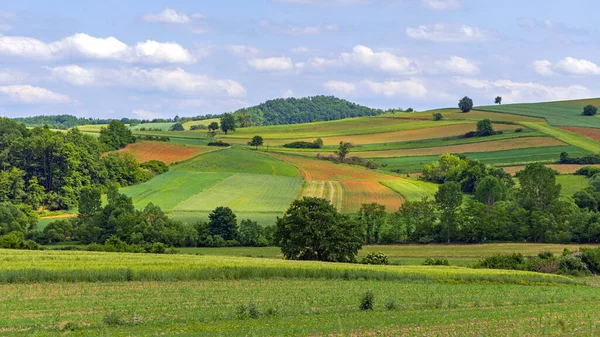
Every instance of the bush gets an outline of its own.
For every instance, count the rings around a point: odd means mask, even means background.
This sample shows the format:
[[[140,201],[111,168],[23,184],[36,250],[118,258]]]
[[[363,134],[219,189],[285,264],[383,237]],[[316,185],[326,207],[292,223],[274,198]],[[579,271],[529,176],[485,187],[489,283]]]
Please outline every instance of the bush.
[[[318,139],[312,142],[301,141],[297,141],[283,145],[283,147],[290,148],[308,148],[317,149],[322,147],[323,143],[322,139],[318,138]]]
[[[389,263],[388,255],[385,254],[381,252],[372,252],[363,257],[361,261],[363,264],[378,265],[388,265]]]
[[[584,166],[577,170],[574,174],[577,175],[581,175],[585,176],[589,178],[595,175],[596,174],[600,173],[600,169],[599,167],[591,166]]]
[[[587,116],[592,116],[596,115],[598,108],[592,105],[586,105],[583,109],[582,115]]]
[[[223,142],[219,140],[220,141],[216,141],[210,142],[206,145],[210,146],[227,147],[231,145],[228,143]]]
[[[438,112],[432,114],[433,118],[434,121],[438,121],[443,119],[444,118],[442,114]]]
[[[600,155],[596,154],[597,155],[590,155],[576,158],[570,157],[568,153],[566,152],[562,152],[559,159],[559,163],[564,164],[581,164],[585,165],[596,164],[600,164]]]
[[[125,323],[120,314],[116,312],[106,312],[102,320],[103,323],[107,325],[112,326],[124,325]]]
[[[595,274],[600,273],[600,248],[583,248],[580,250],[581,254],[581,259],[587,266],[589,271]]]
[[[510,254],[499,254],[484,258],[484,259],[477,263],[476,267],[481,268],[494,269],[525,270],[525,259],[523,255],[519,253],[512,253]]]
[[[384,304],[387,310],[395,310],[397,307],[397,303],[396,301],[392,299],[388,299]]]
[[[447,259],[437,258],[428,258],[424,261],[423,265],[430,266],[449,266],[450,264],[448,260]]]
[[[374,308],[374,295],[372,291],[367,291],[363,296],[360,303],[359,309],[364,311],[369,310],[373,310]]]
[[[519,133],[523,131],[523,128],[518,128],[514,130],[516,133]]]
[[[155,175],[158,175],[169,171],[169,167],[163,162],[158,160],[151,160],[140,164],[140,168],[141,167],[150,171]]]

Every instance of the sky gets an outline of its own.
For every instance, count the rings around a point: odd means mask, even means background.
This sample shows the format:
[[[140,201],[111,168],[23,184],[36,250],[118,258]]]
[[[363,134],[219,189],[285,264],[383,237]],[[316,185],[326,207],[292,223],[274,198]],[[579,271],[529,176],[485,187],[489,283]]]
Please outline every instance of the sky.
[[[70,114],[83,117],[110,118],[132,117],[144,119],[228,112],[276,98],[332,95],[375,108],[413,108],[419,110],[456,106],[459,99],[467,94],[478,105],[492,104],[498,94],[507,103],[573,99],[600,96],[599,22],[592,15],[600,10],[600,3],[593,0],[502,0],[207,0],[135,1],[131,0],[73,1],[22,0],[0,2],[0,115],[11,117],[47,114]]]

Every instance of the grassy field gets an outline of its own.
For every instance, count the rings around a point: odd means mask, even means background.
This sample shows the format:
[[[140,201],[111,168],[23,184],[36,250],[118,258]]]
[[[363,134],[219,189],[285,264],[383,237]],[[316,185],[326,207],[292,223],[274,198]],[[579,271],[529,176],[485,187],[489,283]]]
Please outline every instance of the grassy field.
[[[598,152],[600,148],[600,143],[577,133],[549,126],[546,124],[525,122],[524,125],[530,128],[535,129],[566,143],[580,148],[594,153]]]
[[[578,102],[571,102],[571,104],[564,104],[566,102],[517,104],[507,104],[488,106],[479,106],[474,109],[479,110],[511,114],[542,118],[546,119],[550,125],[557,126],[595,127],[600,129],[600,119],[598,118],[582,115],[583,106],[588,103]]]
[[[538,122],[542,122],[546,121],[542,118],[531,117],[522,115],[515,115],[503,113],[497,113],[488,111],[472,110],[467,113],[463,113],[459,108],[445,108],[443,109],[437,109],[414,113],[405,113],[387,114],[386,116],[398,118],[411,119],[432,120],[432,115],[435,113],[441,113],[446,120],[470,120],[475,121],[484,119],[488,119],[494,122],[519,122],[523,121]]]
[[[568,164],[547,164],[546,167],[549,167],[558,172],[562,174],[573,174],[579,169],[585,166],[593,166],[600,167],[600,164],[596,165],[590,165]],[[514,174],[519,171],[524,169],[526,166],[508,166],[502,168],[509,173]]]
[[[213,152],[197,157],[178,166],[176,169],[188,172],[210,172],[233,173],[238,173],[261,174],[294,177],[298,176],[298,171],[294,166],[256,151],[245,150],[237,148],[228,148],[223,150]]]
[[[168,131],[174,123],[145,123],[141,124],[138,124],[129,128],[133,131],[136,131],[142,129],[140,128],[151,129],[159,129],[163,131]]]
[[[561,191],[561,195],[566,196],[570,196],[579,191],[584,189],[588,187],[588,178],[584,176],[574,175],[561,175],[557,177],[557,183],[561,184],[562,187]]]
[[[337,181],[308,181],[308,180],[304,182],[302,190],[301,197],[315,197],[327,199],[338,211],[342,211],[343,192],[342,185]]]
[[[582,135],[595,141],[600,142],[600,128],[592,128],[572,127],[561,127],[561,130],[562,129]]]
[[[183,123],[185,130],[189,130],[191,126],[198,125],[203,125],[207,126],[213,122],[216,122],[220,124],[220,119],[218,118],[212,118],[214,119],[210,119],[195,121],[190,121]]]
[[[427,182],[415,179],[407,179],[403,180],[383,181],[381,183],[389,188],[402,195],[406,201],[418,201],[425,197],[433,198],[434,194],[437,192],[439,185],[435,184],[436,183]]]
[[[279,213],[283,213],[296,198],[300,192],[303,183],[301,178],[296,178],[281,176],[277,176],[246,174],[235,174],[194,195],[177,205],[174,210],[178,212],[209,212],[220,206],[226,206],[231,208],[234,212]]]

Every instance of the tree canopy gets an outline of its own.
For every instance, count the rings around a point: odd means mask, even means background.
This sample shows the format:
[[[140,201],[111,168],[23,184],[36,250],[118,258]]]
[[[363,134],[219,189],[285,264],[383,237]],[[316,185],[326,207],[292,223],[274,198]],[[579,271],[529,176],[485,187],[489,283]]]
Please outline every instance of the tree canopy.
[[[235,131],[236,127],[236,122],[235,118],[233,114],[225,113],[227,114],[223,114],[220,120],[221,128],[222,132],[226,134],[230,131]]]
[[[462,112],[469,112],[473,107],[473,103],[472,99],[466,96],[459,101],[458,106],[460,108]]]

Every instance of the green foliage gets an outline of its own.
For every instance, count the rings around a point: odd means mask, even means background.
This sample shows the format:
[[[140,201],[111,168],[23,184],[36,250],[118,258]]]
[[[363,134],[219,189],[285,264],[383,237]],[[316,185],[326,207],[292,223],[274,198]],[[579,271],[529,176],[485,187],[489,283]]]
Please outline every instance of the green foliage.
[[[229,131],[235,131],[236,127],[236,121],[234,115],[229,113],[224,113],[226,114],[223,114],[220,120],[220,126],[223,133],[228,134]]]
[[[289,143],[283,145],[283,147],[290,148],[308,148],[317,149],[323,147],[323,139],[319,138],[312,142],[302,141],[297,141]]]
[[[430,266],[450,266],[448,259],[440,258],[426,258],[424,262],[423,261],[423,265]]]
[[[600,173],[600,167],[592,166],[585,166],[580,168],[573,174],[577,175],[581,175],[585,176],[589,178],[595,175],[596,174]]]
[[[346,262],[355,261],[358,251],[362,246],[364,240],[361,226],[347,216],[339,214],[337,210],[325,199],[304,197],[303,199],[294,201],[282,218],[278,218],[275,238],[282,250],[285,259],[302,260],[312,260]]]
[[[362,297],[360,302],[359,309],[364,311],[369,310],[373,310],[374,308],[374,302],[375,298],[374,297],[374,293],[371,291],[367,291]]]
[[[540,163],[528,164],[524,170],[517,173],[517,177],[520,185],[518,197],[520,203],[526,210],[533,210],[546,211],[553,207],[560,196],[561,186],[556,183],[556,172]]]
[[[218,130],[219,128],[219,123],[215,121],[213,122],[212,122],[208,125],[207,129],[209,130],[207,131],[213,132]]]
[[[208,126],[203,124],[198,124],[200,125],[194,125],[190,126],[190,131],[205,130],[209,129],[208,128]],[[215,128],[218,129],[218,128],[219,127]]]
[[[263,234],[263,229],[259,226],[257,222],[249,219],[245,219],[240,222],[239,226],[238,235],[238,239],[239,243],[243,246],[247,246],[262,247],[266,246],[270,243]]]
[[[460,184],[452,181],[448,181],[441,185],[438,191],[435,195],[435,200],[439,210],[441,211],[440,222],[448,242],[450,242],[456,238],[458,223],[456,213],[457,209],[462,205],[462,193]]]
[[[461,110],[463,112],[470,112],[473,107],[473,100],[466,96],[459,101],[458,106]]]
[[[108,151],[117,150],[126,146],[127,145],[135,142],[135,138],[129,128],[119,121],[114,120],[109,123],[107,127],[100,130],[100,134],[98,140],[103,144]]]
[[[362,258],[361,263],[365,264],[376,265],[388,265],[389,263],[389,259],[387,255],[381,252],[371,252]]]
[[[443,119],[444,118],[442,114],[438,112],[432,114],[434,122],[435,121],[439,121]]]
[[[140,165],[141,168],[151,171],[154,175],[159,175],[161,174],[169,171],[169,167],[163,162],[158,160],[151,160],[145,162],[141,164]]]
[[[233,212],[229,207],[217,207],[209,216],[209,226],[210,234],[214,236],[218,235],[225,240],[232,240],[236,238],[238,233],[237,223],[236,216]]]
[[[581,157],[571,157],[569,153],[567,152],[561,152],[560,154],[559,163],[564,164],[582,164],[586,165],[593,164],[600,164],[600,155],[597,154],[589,155]]]
[[[109,180],[117,183],[121,186],[128,186],[138,184],[149,180],[155,176],[151,171],[143,169],[141,165],[137,161],[130,153],[124,153],[112,152],[102,158],[102,162],[107,170]]]
[[[589,179],[589,182],[588,182],[591,188],[593,188],[596,192],[600,192],[600,173],[597,173]]]
[[[170,131],[185,131],[185,130],[184,126],[180,123],[176,123],[171,126]]]
[[[248,141],[248,145],[250,146],[254,146],[257,150],[258,146],[263,146],[263,139],[261,136],[257,135],[256,136],[255,135],[249,143]]]
[[[278,99],[269,100],[256,106],[237,110],[233,115],[240,116],[250,116],[250,121],[247,123],[254,126],[269,125],[290,124],[308,123],[319,121],[323,121],[338,120],[346,118],[365,116],[375,116],[383,113],[383,110],[377,110],[358,105],[332,96],[312,96],[314,97]]]
[[[592,105],[585,105],[583,109],[582,115],[587,116],[593,116],[597,114],[597,107],[596,107]]]
[[[476,186],[475,197],[478,201],[487,204],[489,208],[494,205],[497,201],[501,201],[506,199],[508,190],[506,185],[497,178],[492,176],[487,176],[478,181]]]
[[[36,219],[33,219],[24,212],[17,206],[11,203],[7,202],[0,202],[0,235],[7,234],[13,232],[25,233],[30,226],[32,222],[36,221]]]
[[[81,125],[86,125],[90,124],[94,125],[103,124],[107,124],[111,121],[107,119],[79,118],[71,115],[42,115],[38,116],[17,118],[13,118],[12,120],[18,123],[22,123],[31,127],[40,127],[49,126],[47,128],[64,130]],[[123,119],[121,122],[128,124],[137,120]]]
[[[226,143],[219,140],[215,141],[213,141],[208,143],[207,145],[210,146],[224,147],[228,147],[231,145],[228,143]]]
[[[479,120],[477,123],[477,136],[482,137],[490,136],[496,134],[489,119],[482,119],[484,120]]]
[[[344,162],[345,159],[351,148],[353,147],[351,143],[340,141],[338,149],[336,153],[337,154],[340,161],[343,162]]]
[[[364,229],[366,233],[366,242],[367,244],[375,242],[379,242],[379,238],[381,229],[385,221],[386,217],[385,206],[372,202],[374,203],[362,204],[359,210],[357,219]]]
[[[496,96],[494,102],[496,104],[500,105],[502,101],[502,97],[500,96]]]

